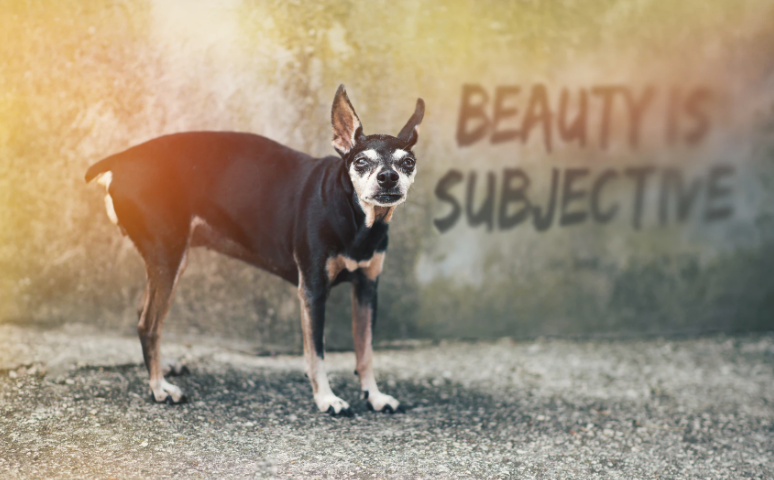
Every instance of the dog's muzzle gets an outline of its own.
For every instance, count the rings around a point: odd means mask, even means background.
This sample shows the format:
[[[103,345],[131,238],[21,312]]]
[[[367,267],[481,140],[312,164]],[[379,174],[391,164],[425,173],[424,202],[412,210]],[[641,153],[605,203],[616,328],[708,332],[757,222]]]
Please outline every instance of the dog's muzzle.
[[[391,206],[396,205],[404,200],[404,196],[400,194],[380,193],[371,197],[379,206]]]

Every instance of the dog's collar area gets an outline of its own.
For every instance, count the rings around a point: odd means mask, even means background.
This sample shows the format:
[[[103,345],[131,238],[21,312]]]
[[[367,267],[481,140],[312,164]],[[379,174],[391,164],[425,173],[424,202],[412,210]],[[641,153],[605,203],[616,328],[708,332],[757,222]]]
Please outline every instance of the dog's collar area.
[[[380,222],[389,225],[395,208],[397,204],[394,205],[384,206],[362,201],[359,197],[356,192],[353,191],[352,195],[353,201],[353,209],[356,213],[358,219],[361,218],[357,213],[363,215],[362,220],[366,228],[372,228],[376,222]]]

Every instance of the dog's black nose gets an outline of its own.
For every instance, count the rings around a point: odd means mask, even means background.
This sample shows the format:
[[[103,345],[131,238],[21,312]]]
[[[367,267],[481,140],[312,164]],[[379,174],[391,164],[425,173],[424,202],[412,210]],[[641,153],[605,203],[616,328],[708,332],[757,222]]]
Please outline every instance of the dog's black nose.
[[[399,176],[397,172],[393,170],[386,170],[381,172],[377,176],[377,180],[380,187],[385,188],[391,188],[395,186],[399,180]]]

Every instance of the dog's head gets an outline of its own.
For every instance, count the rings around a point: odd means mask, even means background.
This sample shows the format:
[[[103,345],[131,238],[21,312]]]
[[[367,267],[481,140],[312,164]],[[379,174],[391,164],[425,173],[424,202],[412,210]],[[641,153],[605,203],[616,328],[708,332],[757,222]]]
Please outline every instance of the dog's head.
[[[412,149],[418,139],[418,129],[424,114],[424,101],[418,98],[414,113],[397,136],[383,135],[365,135],[360,121],[346,94],[345,88],[341,84],[336,93],[332,108],[333,146],[343,159],[361,204],[373,206],[391,207],[404,202],[409,188],[414,181],[417,161]]]

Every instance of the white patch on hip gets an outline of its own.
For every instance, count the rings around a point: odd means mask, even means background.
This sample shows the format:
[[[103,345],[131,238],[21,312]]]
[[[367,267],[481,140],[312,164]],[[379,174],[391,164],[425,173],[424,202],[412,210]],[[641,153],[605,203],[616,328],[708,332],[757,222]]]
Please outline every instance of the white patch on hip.
[[[107,213],[109,218],[113,224],[118,225],[118,218],[114,208],[113,202],[112,198],[109,193],[109,188],[112,181],[113,177],[112,171],[108,171],[101,174],[96,178],[96,182],[101,185],[105,187],[106,193],[104,200]]]

